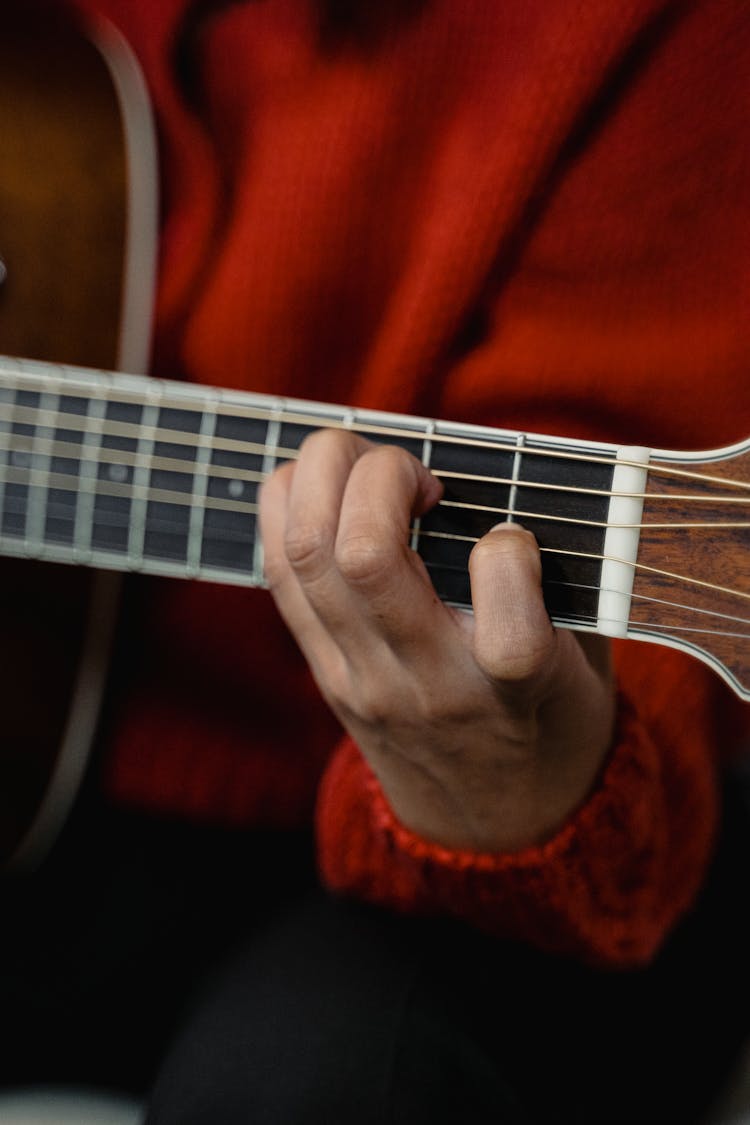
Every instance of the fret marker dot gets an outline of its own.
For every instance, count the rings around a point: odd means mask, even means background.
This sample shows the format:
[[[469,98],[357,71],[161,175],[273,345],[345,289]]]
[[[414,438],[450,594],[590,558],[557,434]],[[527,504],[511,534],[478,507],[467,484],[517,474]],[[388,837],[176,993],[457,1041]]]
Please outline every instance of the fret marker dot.
[[[228,492],[231,497],[236,498],[240,497],[244,492],[245,486],[243,482],[234,479],[229,481],[228,486]]]
[[[128,471],[126,466],[118,464],[110,464],[107,471],[110,480],[114,482],[121,483],[126,482]]]

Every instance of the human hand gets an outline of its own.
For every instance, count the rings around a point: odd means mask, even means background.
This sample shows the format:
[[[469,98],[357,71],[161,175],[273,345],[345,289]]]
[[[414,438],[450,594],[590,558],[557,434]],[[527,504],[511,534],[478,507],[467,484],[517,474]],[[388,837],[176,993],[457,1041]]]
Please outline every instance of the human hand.
[[[540,556],[533,535],[512,523],[493,530],[473,549],[470,564],[474,616],[447,607],[438,599],[421,559],[408,547],[411,522],[439,500],[443,486],[415,458],[397,447],[377,446],[350,432],[320,431],[304,441],[297,461],[278,468],[261,490],[260,515],[267,578],[278,608],[308,661],[322,694],[365,755],[398,819],[413,831],[449,847],[488,851],[516,850],[548,838],[587,795],[610,745],[615,704],[607,640],[553,628],[542,601]]]

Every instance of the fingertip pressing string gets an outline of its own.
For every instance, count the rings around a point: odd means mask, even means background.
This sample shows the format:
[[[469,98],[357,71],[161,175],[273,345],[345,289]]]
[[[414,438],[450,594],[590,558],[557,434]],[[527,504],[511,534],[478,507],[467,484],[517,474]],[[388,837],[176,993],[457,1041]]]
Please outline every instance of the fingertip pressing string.
[[[0,450],[18,460],[0,469],[0,484],[38,485],[69,492],[85,491],[191,507],[197,502],[208,508],[257,515],[257,503],[232,497],[232,482],[261,484],[270,472],[209,463],[200,467],[205,474],[228,480],[229,498],[199,496],[175,490],[94,478],[82,482],[77,473],[58,466],[54,472],[32,466],[36,456],[109,464],[124,470],[139,468],[195,474],[196,460],[164,455],[150,455],[145,463],[138,451],[98,447],[87,456],[83,443],[6,431]],[[437,433],[431,428],[429,441],[515,454],[511,478],[433,469],[439,480],[460,480],[529,489],[585,494],[603,498],[619,495],[694,504],[747,504],[749,495],[628,493],[571,485],[524,480],[519,476],[520,454],[614,466],[614,458],[555,449],[536,448],[505,441],[480,441]],[[91,433],[90,420],[80,413],[0,403],[0,423]],[[514,518],[605,528],[612,526],[608,521],[520,510],[510,503],[505,507],[442,499],[437,506],[460,511],[483,512],[507,517],[500,527],[508,526]],[[345,429],[397,438],[425,438],[420,431],[355,422],[351,413],[341,422],[294,410],[278,410],[273,417],[281,423]],[[614,526],[637,530],[747,530],[750,526],[747,520],[670,521],[618,524]],[[649,472],[708,483],[750,494],[750,483],[656,463],[648,468]],[[695,585],[743,599],[750,599],[748,592],[636,562],[626,562],[630,566],[689,585]],[[142,434],[142,425],[101,418],[94,419],[96,437],[136,439]],[[265,444],[215,436],[203,443],[209,452],[265,454]],[[196,447],[198,435],[155,424],[149,427],[149,441]],[[430,530],[418,525],[411,529],[412,539],[433,538],[476,543],[480,537]],[[232,413],[216,412],[219,418],[247,417],[268,420],[269,410],[232,403]],[[542,546],[543,553],[605,561],[611,556]],[[275,462],[297,459],[297,448],[275,447]],[[85,394],[75,394],[76,387],[62,383],[66,397],[88,402],[92,397],[88,386]],[[164,394],[158,404],[185,408],[184,400]],[[118,390],[118,399],[141,402],[137,395]],[[744,618],[715,614],[745,624]],[[29,378],[30,387],[38,388],[40,381]],[[713,612],[680,606],[696,613]]]

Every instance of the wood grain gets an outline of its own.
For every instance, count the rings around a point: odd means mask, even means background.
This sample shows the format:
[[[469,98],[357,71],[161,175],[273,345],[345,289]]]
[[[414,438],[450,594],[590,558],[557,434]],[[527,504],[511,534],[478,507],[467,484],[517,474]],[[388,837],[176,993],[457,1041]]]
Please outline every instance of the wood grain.
[[[746,528],[723,528],[712,526],[725,522],[750,522],[750,493],[728,484],[670,475],[667,464],[650,468],[631,612],[631,625],[650,633],[662,632],[717,659],[745,690],[750,690],[750,531]],[[671,467],[707,475],[728,482],[734,480],[750,484],[750,451],[722,459],[695,463],[673,462]],[[680,524],[699,521],[707,526],[680,530],[649,528],[649,524]],[[723,498],[743,498],[740,503],[722,503]]]
[[[108,367],[115,363],[119,319],[125,207],[125,170],[119,113],[104,65],[95,50],[74,28],[26,5],[0,15],[0,135],[4,151],[0,176],[0,253],[7,267],[7,279],[0,289],[0,353]],[[4,651],[0,751],[0,860],[9,855],[33,818],[59,747],[84,635],[92,578],[86,569],[4,559],[0,568],[0,615]]]
[[[92,46],[69,26],[16,4],[12,13],[3,13],[0,40],[0,135],[4,152],[0,177],[0,252],[8,272],[0,294],[0,344],[6,354],[106,366],[114,364],[119,315],[124,228],[124,158],[118,109],[104,64]]]

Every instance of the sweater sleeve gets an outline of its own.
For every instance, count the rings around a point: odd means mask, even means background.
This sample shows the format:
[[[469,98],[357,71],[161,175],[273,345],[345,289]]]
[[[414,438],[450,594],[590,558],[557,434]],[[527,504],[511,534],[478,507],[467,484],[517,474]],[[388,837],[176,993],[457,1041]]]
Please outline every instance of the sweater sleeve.
[[[737,739],[744,712],[702,666],[676,652],[632,642],[618,645],[619,709],[616,738],[603,771],[589,797],[551,839],[515,854],[488,854],[449,850],[416,835],[395,819],[376,780],[353,742],[344,740],[331,762],[321,788],[318,815],[321,869],[329,887],[403,912],[453,915],[501,937],[528,942],[541,949],[604,965],[623,966],[645,963],[654,955],[670,928],[694,900],[710,857],[717,821],[717,746]]]

